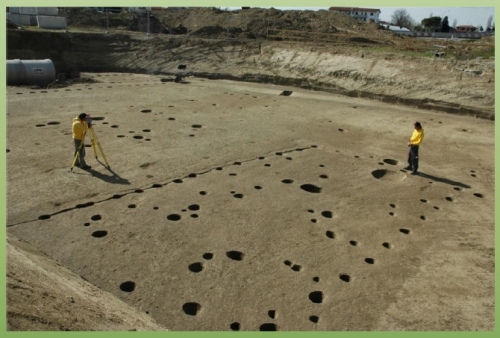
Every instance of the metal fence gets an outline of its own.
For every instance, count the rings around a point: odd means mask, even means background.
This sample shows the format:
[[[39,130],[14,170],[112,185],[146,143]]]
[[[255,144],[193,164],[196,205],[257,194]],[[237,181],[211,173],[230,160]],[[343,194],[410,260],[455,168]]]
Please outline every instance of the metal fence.
[[[101,22],[104,14],[106,22],[102,26],[102,30],[109,31],[130,30],[150,36],[157,36],[180,37],[190,39],[228,40],[243,41],[263,41],[267,40],[344,45],[352,45],[378,47],[390,46],[390,48],[414,51],[427,51],[436,49],[431,41],[426,40],[438,38],[447,39],[447,33],[434,33],[430,37],[413,34],[413,38],[400,40],[396,33],[364,23],[354,26],[349,29],[345,29],[345,21],[339,23],[325,15],[320,18],[314,18],[297,15],[280,18],[229,13],[208,13],[200,15],[190,14],[185,12],[173,13],[154,12],[154,15],[148,12],[134,14],[127,27],[122,25],[125,20],[117,20],[116,14],[108,13],[101,14],[100,18]],[[455,41],[449,41],[457,46],[466,43],[466,39],[455,39]],[[463,36],[469,39],[479,38],[488,35],[483,33],[481,36]],[[343,25],[343,29],[337,29],[336,25]],[[494,43],[488,44],[493,47]]]
[[[236,15],[229,12],[217,14],[209,13],[202,15],[198,15],[182,13],[165,13],[157,12],[153,15],[147,12],[137,12],[125,27],[122,20],[118,19],[117,14],[105,12],[97,13],[93,16],[76,16],[69,22],[70,26],[79,27],[87,26],[93,29],[97,26],[103,30],[130,30],[147,34],[183,35],[189,37],[199,37],[209,39],[250,39],[257,40],[295,38],[299,30],[306,38],[310,35],[320,33],[326,36],[334,37],[340,34],[346,36],[345,32],[341,34],[335,26],[334,20],[325,20],[313,19],[298,15],[294,17],[281,18],[245,15]]]

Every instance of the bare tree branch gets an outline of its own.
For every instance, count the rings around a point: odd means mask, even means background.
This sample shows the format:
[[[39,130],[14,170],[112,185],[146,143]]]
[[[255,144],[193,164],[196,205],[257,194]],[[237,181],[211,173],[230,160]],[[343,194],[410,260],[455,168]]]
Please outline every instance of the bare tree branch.
[[[407,11],[404,9],[399,9],[395,10],[391,17],[391,23],[396,26],[404,27],[409,29],[413,29],[414,25],[414,21]]]

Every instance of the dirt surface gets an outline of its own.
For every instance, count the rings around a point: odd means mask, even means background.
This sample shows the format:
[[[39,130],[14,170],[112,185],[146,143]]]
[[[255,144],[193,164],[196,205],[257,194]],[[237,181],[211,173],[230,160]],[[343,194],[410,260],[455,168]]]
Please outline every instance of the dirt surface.
[[[69,76],[83,72],[113,72],[173,75],[190,73],[200,78],[223,79],[290,86],[376,100],[449,113],[494,119],[494,36],[475,40],[434,40],[404,37],[382,29],[374,23],[361,23],[343,14],[326,11],[287,11],[256,9],[227,12],[209,8],[180,9],[153,12],[149,18],[150,34],[146,34],[148,22],[146,13],[132,13],[108,14],[72,9],[67,12],[69,28],[68,32],[36,30],[7,30],[7,59],[52,59],[57,71]],[[445,52],[444,57],[435,57],[436,51]],[[177,69],[180,64],[187,65],[185,70]]]
[[[105,14],[66,7],[69,30],[60,32],[7,26],[7,59],[53,59],[60,80],[45,87],[7,87],[7,329],[18,331],[111,331],[216,330],[361,331],[365,330],[464,331],[494,330],[494,37],[471,41],[424,40],[402,37],[338,13],[252,9],[229,13],[211,8],[171,9],[153,12],[149,19],[145,13]],[[95,153],[87,138],[87,160],[92,170],[70,169],[72,159],[71,120],[82,111],[93,115],[97,141],[105,153]],[[420,176],[410,176],[406,170],[407,142],[415,121],[422,122],[426,135],[420,151]],[[445,57],[433,57],[436,50],[445,51]]]
[[[105,331],[109,330],[118,331],[164,331],[165,329],[155,323],[145,314],[119,300],[113,295],[94,286],[24,242],[9,235],[7,239],[7,254],[9,262],[7,272],[7,287],[8,291],[7,304],[8,330],[17,331],[77,331],[98,330]]]
[[[66,88],[38,89],[7,87],[7,300],[8,322],[10,330],[348,330],[352,331],[375,330],[494,330],[494,121],[280,85],[251,83],[188,77],[182,83],[162,82],[166,75],[107,73],[81,73],[100,82],[74,84]],[[112,170],[107,170],[101,153],[96,161],[92,147],[86,148],[91,171],[70,170],[72,157],[71,120],[83,110],[97,117],[94,129]],[[421,121],[426,135],[420,150],[421,174],[413,177],[401,169],[406,165],[407,143],[415,121]],[[373,70],[397,79],[404,66],[404,61],[379,60]],[[264,53],[286,59],[288,54],[269,45]],[[353,59],[336,54],[334,60],[345,59],[350,66],[369,57]],[[317,58],[310,68],[323,64],[335,67],[331,60]],[[429,67],[409,75],[417,77],[432,73]],[[437,72],[446,66],[427,60]],[[279,95],[286,90],[294,92],[289,96]],[[144,56],[136,62],[147,62]]]

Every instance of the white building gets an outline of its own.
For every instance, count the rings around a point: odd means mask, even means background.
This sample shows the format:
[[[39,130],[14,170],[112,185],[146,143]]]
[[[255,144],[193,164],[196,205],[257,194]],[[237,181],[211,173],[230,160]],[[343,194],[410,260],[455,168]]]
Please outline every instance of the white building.
[[[399,26],[389,25],[385,24],[387,25],[383,25],[385,28],[391,31],[400,33],[409,32],[407,33],[411,32],[411,30],[407,28]]]
[[[329,10],[331,11],[335,11],[347,14],[356,19],[363,22],[370,22],[372,19],[375,23],[379,23],[379,16],[381,12],[379,9],[362,8],[356,7],[330,7]]]
[[[58,7],[7,7],[7,20],[8,20],[18,25],[33,26],[38,26],[39,28],[56,29],[63,29],[67,28],[67,23],[65,17],[58,16]]]

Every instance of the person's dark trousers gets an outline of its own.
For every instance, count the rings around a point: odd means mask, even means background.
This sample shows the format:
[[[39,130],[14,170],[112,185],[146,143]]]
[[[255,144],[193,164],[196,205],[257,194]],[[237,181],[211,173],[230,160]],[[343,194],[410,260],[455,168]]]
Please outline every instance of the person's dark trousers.
[[[417,172],[418,168],[419,161],[419,146],[413,145],[412,144],[409,148],[408,157],[408,166],[412,168],[413,172]]]
[[[86,166],[85,159],[84,161],[85,153],[85,145],[83,145],[80,152],[75,165],[79,167],[83,167]],[[74,140],[75,151],[73,156],[75,156],[79,149],[82,141],[74,139],[73,142]]]

